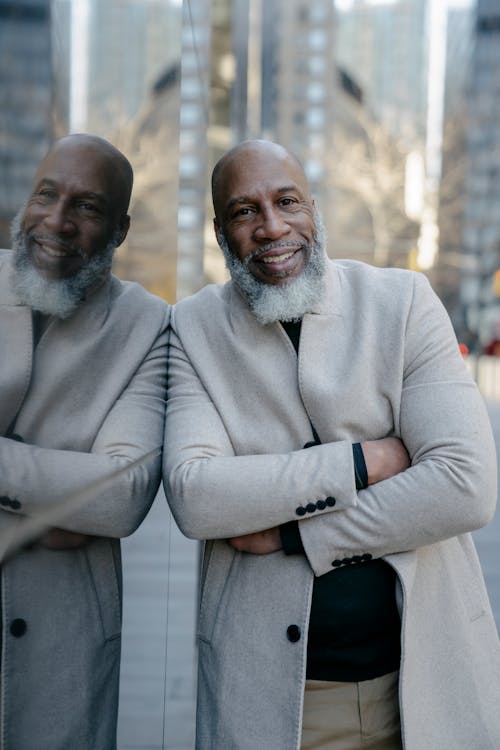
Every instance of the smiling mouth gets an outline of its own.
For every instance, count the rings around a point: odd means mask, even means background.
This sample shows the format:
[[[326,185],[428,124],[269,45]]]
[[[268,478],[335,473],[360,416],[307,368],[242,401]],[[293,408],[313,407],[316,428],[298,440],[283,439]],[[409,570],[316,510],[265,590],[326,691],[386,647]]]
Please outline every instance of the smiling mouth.
[[[271,256],[260,258],[261,261],[267,264],[271,264],[276,263],[283,262],[287,260],[294,255],[297,250],[293,250],[293,251],[286,253],[278,255]]]
[[[31,239],[38,248],[46,255],[51,258],[60,259],[70,258],[83,255],[79,248],[59,241],[57,239],[46,236],[32,235]]]
[[[44,244],[38,243],[40,248],[48,255],[55,258],[61,258],[68,257],[69,253],[66,251],[50,247]]]

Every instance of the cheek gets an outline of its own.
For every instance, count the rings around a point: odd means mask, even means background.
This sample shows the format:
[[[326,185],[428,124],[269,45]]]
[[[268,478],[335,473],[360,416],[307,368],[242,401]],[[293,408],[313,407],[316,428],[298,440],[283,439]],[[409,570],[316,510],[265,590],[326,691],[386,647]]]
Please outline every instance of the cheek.
[[[41,206],[31,205],[25,209],[25,211],[21,221],[21,228],[25,231],[32,227],[36,224],[40,222],[43,217],[43,211]]]
[[[93,255],[104,250],[114,237],[113,232],[110,227],[98,226],[91,225],[87,223],[88,224],[80,224],[79,229],[79,240],[81,244],[85,246],[89,254]]]
[[[231,232],[226,235],[226,239],[230,250],[240,261],[244,262],[247,257],[252,253],[255,248],[252,244],[249,238],[248,233],[240,230],[236,232]]]

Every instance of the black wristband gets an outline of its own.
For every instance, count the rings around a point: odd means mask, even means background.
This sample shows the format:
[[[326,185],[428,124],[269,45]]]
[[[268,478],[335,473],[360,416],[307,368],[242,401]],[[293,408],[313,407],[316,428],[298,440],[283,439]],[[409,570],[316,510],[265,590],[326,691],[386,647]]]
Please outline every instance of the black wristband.
[[[368,485],[368,474],[362,448],[360,443],[356,443],[352,445],[354,462],[354,466],[356,486],[357,490],[365,489]]]

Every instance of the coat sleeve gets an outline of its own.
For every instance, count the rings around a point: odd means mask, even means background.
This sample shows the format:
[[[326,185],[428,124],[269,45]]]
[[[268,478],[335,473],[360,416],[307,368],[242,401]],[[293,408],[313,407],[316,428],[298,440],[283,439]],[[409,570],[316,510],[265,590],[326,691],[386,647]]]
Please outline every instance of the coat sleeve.
[[[57,506],[57,517],[51,524],[68,530],[85,534],[114,537],[123,537],[133,532],[144,518],[155,496],[161,477],[161,448],[163,438],[166,384],[167,316],[154,343],[100,426],[90,453],[42,448],[0,436],[0,499],[2,510],[19,515],[34,517],[48,508]],[[88,500],[75,510],[66,510],[65,501],[91,485],[107,478],[120,467],[124,467],[152,451],[156,454],[128,471],[122,472],[116,481],[108,482],[89,496]]]
[[[166,496],[176,521],[183,533],[190,538],[205,539],[225,538],[267,529],[298,518],[297,509],[333,497],[336,505],[326,506],[327,512],[349,507],[357,502],[351,442],[341,441],[286,453],[240,455],[236,456],[227,430],[222,419],[177,336],[174,321],[169,350],[167,415],[163,464],[163,478]]]
[[[311,518],[299,522],[302,543],[316,576],[332,570],[332,561],[368,553],[373,557],[416,549],[484,526],[493,516],[496,500],[496,451],[485,405],[459,353],[456,338],[446,312],[424,276],[415,274],[414,290],[405,332],[405,359],[399,423],[395,428],[407,448],[412,461],[411,467],[402,473],[359,492],[358,503],[334,515]]]

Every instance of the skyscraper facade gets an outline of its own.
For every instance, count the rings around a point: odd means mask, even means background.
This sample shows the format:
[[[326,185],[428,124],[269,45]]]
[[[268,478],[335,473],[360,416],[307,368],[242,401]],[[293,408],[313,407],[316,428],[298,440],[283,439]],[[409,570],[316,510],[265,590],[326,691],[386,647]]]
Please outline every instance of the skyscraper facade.
[[[493,337],[500,338],[500,290],[496,281],[500,267],[500,21],[500,4],[495,0],[479,0],[475,24],[475,42],[466,101],[467,110],[466,159],[464,190],[463,236],[463,258],[461,276],[461,304],[464,311],[463,322],[464,330],[478,348],[483,348]]]
[[[53,135],[54,117],[52,90],[52,61],[50,0],[0,0],[0,232],[0,247],[8,247],[10,243],[9,230],[10,221],[27,197],[36,167],[48,148]]]

